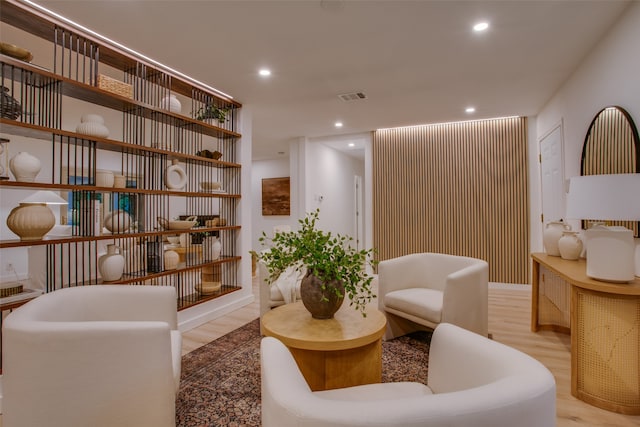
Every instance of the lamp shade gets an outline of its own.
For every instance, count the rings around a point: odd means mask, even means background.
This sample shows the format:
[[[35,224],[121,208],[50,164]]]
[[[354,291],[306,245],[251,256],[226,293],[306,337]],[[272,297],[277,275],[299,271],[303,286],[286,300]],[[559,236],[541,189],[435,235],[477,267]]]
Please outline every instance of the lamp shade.
[[[20,201],[21,204],[67,204],[68,202],[52,191],[37,191],[28,197]]]
[[[580,176],[571,178],[569,192],[567,200],[567,209],[566,218],[573,219],[610,220],[623,221],[640,220],[640,173],[633,174],[611,174]]]

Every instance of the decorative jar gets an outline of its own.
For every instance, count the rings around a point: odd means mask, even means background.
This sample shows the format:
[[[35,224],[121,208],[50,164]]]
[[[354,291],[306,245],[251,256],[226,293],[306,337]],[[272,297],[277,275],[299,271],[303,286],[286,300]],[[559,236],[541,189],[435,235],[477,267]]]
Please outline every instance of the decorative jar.
[[[109,136],[109,132],[108,128],[104,124],[104,120],[102,116],[95,114],[86,114],[81,117],[81,122],[76,128],[76,133],[92,136],[103,138],[107,138]]]
[[[9,165],[10,169],[18,182],[34,182],[36,177],[41,169],[41,163],[38,158],[26,152],[19,152],[11,158]]]
[[[560,254],[558,246],[558,242],[562,235],[564,231],[571,231],[571,226],[560,221],[553,221],[546,224],[546,227],[543,233],[543,241],[545,250],[548,255],[555,256],[560,256]]]
[[[167,96],[162,99],[160,107],[164,109],[168,110],[173,113],[181,113],[181,104],[180,102],[174,94],[169,95],[171,96]]]
[[[26,241],[41,240],[45,234],[49,232],[55,224],[55,217],[52,211],[43,203],[22,203],[11,211],[6,220],[7,225],[10,230],[20,237],[21,241]]]
[[[180,190],[184,188],[186,184],[187,178],[186,172],[182,168],[179,164],[178,159],[173,159],[172,164],[165,169],[164,176],[164,182],[167,188],[171,190]]]
[[[203,249],[203,257],[204,261],[214,261],[220,258],[221,250],[221,243],[220,239],[215,236],[208,236],[203,239],[202,243]]]
[[[179,255],[176,251],[172,250],[166,250],[164,253],[164,269],[167,270],[174,270],[177,268],[179,261]]]
[[[580,238],[577,231],[564,231],[561,237],[558,242],[558,246],[560,255],[563,259],[570,260],[576,260],[579,258],[583,248],[582,240]]]
[[[108,213],[104,219],[104,226],[109,232],[116,233],[121,233],[125,232],[129,229],[131,221],[130,215],[126,211],[122,210],[117,210]]]
[[[120,248],[114,244],[107,244],[107,253],[99,257],[98,262],[98,269],[104,282],[110,282],[119,280],[123,274],[125,261],[123,255],[120,254]]]

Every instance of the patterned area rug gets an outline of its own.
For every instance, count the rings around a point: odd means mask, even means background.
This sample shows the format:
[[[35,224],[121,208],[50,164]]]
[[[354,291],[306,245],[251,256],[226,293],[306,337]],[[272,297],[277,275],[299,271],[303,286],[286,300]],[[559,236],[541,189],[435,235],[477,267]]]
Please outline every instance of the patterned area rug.
[[[261,338],[258,319],[188,354],[183,357],[181,385],[176,404],[176,423],[178,427],[220,427],[261,426],[259,345]],[[383,342],[383,382],[402,381],[418,381],[426,384],[429,343],[431,338],[431,332],[417,332],[407,336]]]

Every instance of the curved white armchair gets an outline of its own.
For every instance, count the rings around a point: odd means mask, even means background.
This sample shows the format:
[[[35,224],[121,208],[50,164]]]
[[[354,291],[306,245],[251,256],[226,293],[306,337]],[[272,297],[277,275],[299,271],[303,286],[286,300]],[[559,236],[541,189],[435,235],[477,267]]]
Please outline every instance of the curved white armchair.
[[[514,349],[451,324],[441,324],[434,330],[429,357],[428,385],[410,382],[373,384],[334,390],[311,392],[288,349],[277,339],[270,337],[263,338],[261,348],[262,392],[262,427],[386,426],[422,427],[437,426],[460,427],[551,427],[556,425],[555,398],[555,381],[548,369],[531,357]]]
[[[42,295],[8,315],[3,325],[3,424],[8,427],[31,427],[36,426],[59,427],[110,427],[117,426],[156,427],[175,426],[175,399],[180,377],[181,349],[181,335],[177,328],[176,291],[173,287],[157,286],[93,285],[67,288]]]
[[[441,323],[451,323],[484,336],[488,336],[488,264],[483,260],[467,257],[435,253],[416,253],[379,262],[378,271],[379,288],[378,299],[379,308],[387,317],[387,330],[384,339],[390,339],[424,328],[432,329]]]

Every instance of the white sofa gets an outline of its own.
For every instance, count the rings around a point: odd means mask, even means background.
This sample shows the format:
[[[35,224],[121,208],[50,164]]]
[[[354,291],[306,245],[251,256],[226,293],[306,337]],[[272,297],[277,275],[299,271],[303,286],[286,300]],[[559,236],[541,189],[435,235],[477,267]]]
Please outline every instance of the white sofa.
[[[436,253],[415,253],[379,262],[378,268],[378,279],[379,283],[378,300],[379,309],[387,316],[387,329],[384,339],[389,339],[422,329],[432,329],[441,323],[451,323],[484,336],[488,336],[488,264],[481,259]]]
[[[36,426],[59,427],[169,427],[175,426],[175,399],[179,383],[181,367],[181,335],[177,328],[176,292],[173,287],[159,286],[95,285],[66,288],[42,295],[9,314],[3,322],[3,426],[8,427],[32,427]]]
[[[312,392],[304,379],[287,347],[275,338],[264,337],[261,344],[262,398],[262,427],[392,426],[415,427],[551,427],[556,425],[556,390],[554,378],[547,368],[526,354],[451,324],[440,324],[435,330],[430,347],[427,385],[411,382],[373,384],[334,390]]]

